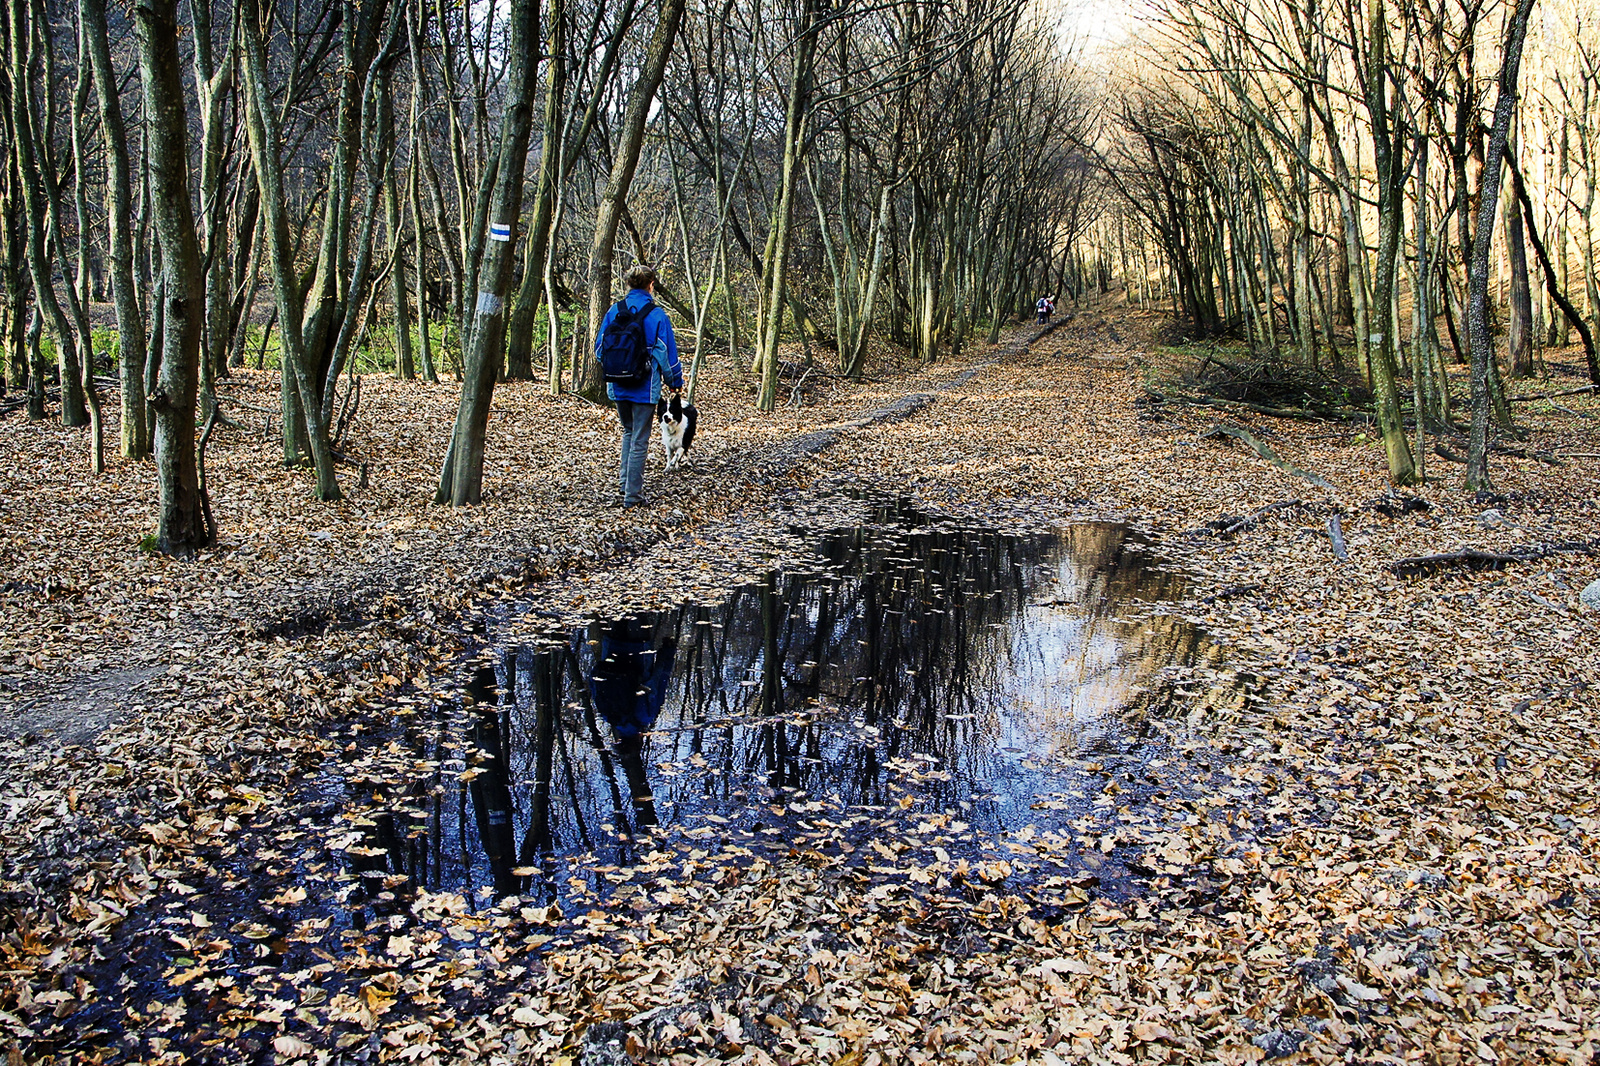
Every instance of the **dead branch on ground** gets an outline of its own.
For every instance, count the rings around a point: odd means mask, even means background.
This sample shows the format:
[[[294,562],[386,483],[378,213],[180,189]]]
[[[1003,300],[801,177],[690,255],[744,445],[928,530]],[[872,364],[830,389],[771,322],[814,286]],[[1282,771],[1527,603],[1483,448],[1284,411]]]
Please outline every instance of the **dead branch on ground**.
[[[1272,465],[1286,472],[1305,479],[1322,488],[1335,489],[1333,485],[1321,476],[1301,469],[1277,456],[1269,445],[1255,437],[1248,429],[1228,424],[1219,424],[1199,435],[1201,439],[1210,439],[1227,437],[1239,440],[1247,444],[1259,455]]]

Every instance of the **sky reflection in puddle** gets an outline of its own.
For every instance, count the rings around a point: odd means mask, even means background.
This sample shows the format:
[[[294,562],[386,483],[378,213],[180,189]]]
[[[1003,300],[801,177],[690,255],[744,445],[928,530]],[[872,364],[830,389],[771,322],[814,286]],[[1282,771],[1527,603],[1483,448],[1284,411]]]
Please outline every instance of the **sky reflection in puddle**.
[[[372,801],[355,821],[368,836],[360,871],[371,892],[403,876],[416,886],[485,895],[557,896],[627,879],[627,868],[674,836],[687,845],[813,847],[824,857],[871,846],[880,818],[935,819],[976,841],[1046,822],[1059,826],[1094,798],[1070,787],[1097,754],[1154,748],[1128,733],[1123,715],[1170,665],[1191,663],[1205,644],[1193,626],[1147,609],[1181,594],[1182,576],[1155,569],[1133,533],[1117,524],[1084,524],[1030,537],[935,523],[904,515],[826,538],[815,566],[782,570],[715,603],[591,624],[557,639],[499,649],[479,661],[457,714],[408,728],[408,742],[425,772],[404,781],[346,780],[351,799]]]

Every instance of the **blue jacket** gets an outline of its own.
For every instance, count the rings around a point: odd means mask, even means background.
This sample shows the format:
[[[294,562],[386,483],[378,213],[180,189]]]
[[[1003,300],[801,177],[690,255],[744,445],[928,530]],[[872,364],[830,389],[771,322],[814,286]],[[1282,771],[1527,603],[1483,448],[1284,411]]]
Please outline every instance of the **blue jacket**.
[[[597,658],[588,684],[596,711],[612,726],[618,738],[637,736],[652,729],[662,710],[675,663],[676,641],[668,640],[661,649],[654,649],[642,633],[626,623],[601,637]]]
[[[655,365],[645,382],[631,386],[607,383],[606,396],[613,401],[625,400],[640,403],[655,403],[660,400],[663,381],[675,390],[683,387],[683,376],[671,323],[665,311],[658,306],[644,319],[645,338]],[[652,298],[646,290],[632,289],[623,298],[629,308],[635,311]],[[595,339],[595,356],[599,358],[601,335],[615,317],[616,309],[614,304],[607,312]]]

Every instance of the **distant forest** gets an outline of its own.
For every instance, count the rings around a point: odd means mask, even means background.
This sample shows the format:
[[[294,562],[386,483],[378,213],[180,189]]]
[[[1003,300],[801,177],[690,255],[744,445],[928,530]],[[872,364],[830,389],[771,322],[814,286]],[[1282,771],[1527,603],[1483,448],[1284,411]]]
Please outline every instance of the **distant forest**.
[[[314,468],[319,499],[338,499],[337,439],[362,372],[461,382],[460,413],[441,454],[438,503],[479,503],[491,400],[497,381],[534,378],[594,398],[602,386],[587,348],[629,262],[655,263],[695,381],[708,353],[722,353],[749,372],[764,410],[777,405],[786,364],[813,361],[859,378],[872,342],[886,340],[929,362],[989,340],[1050,294],[1063,306],[1119,292],[1132,307],[1172,312],[1188,337],[1226,338],[1250,353],[1353,382],[1369,392],[1394,484],[1412,484],[1423,435],[1471,419],[1466,486],[1487,487],[1489,441],[1512,426],[1506,379],[1540,373],[1539,352],[1578,343],[1595,384],[1600,287],[1594,250],[1600,159],[1600,22],[1591,0],[1536,8],[1533,0],[1263,0],[1158,0],[1130,9],[1116,45],[1075,41],[1062,12],[1010,0],[727,0],[716,5],[675,0],[363,0],[12,0],[4,14],[0,266],[4,405],[89,430],[91,465],[102,470],[108,423],[124,456],[153,458],[161,495],[159,547],[181,554],[215,541],[200,461],[207,437],[234,424],[219,382],[243,365],[280,373],[282,462]],[[1449,389],[1455,364],[1467,364],[1468,396]]]

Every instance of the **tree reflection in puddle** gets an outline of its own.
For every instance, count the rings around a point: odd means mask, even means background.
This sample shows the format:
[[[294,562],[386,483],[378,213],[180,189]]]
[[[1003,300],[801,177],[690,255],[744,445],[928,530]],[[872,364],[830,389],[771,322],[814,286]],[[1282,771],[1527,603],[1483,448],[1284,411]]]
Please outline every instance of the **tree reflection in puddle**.
[[[412,778],[403,807],[369,818],[368,878],[402,876],[426,888],[555,898],[569,879],[600,885],[669,838],[726,845],[826,840],[836,854],[872,844],[868,819],[833,819],[850,810],[953,819],[977,840],[1038,822],[1043,805],[1059,825],[1078,804],[1061,802],[1070,773],[1102,750],[1138,748],[1122,717],[1169,665],[1191,663],[1204,644],[1194,627],[1146,608],[1180,594],[1182,577],[1153,568],[1126,526],[1088,523],[1033,537],[905,521],[898,523],[862,527],[826,540],[815,567],[779,571],[715,604],[599,622],[555,640],[504,648],[476,668],[459,718],[432,735],[411,731],[433,772]]]

